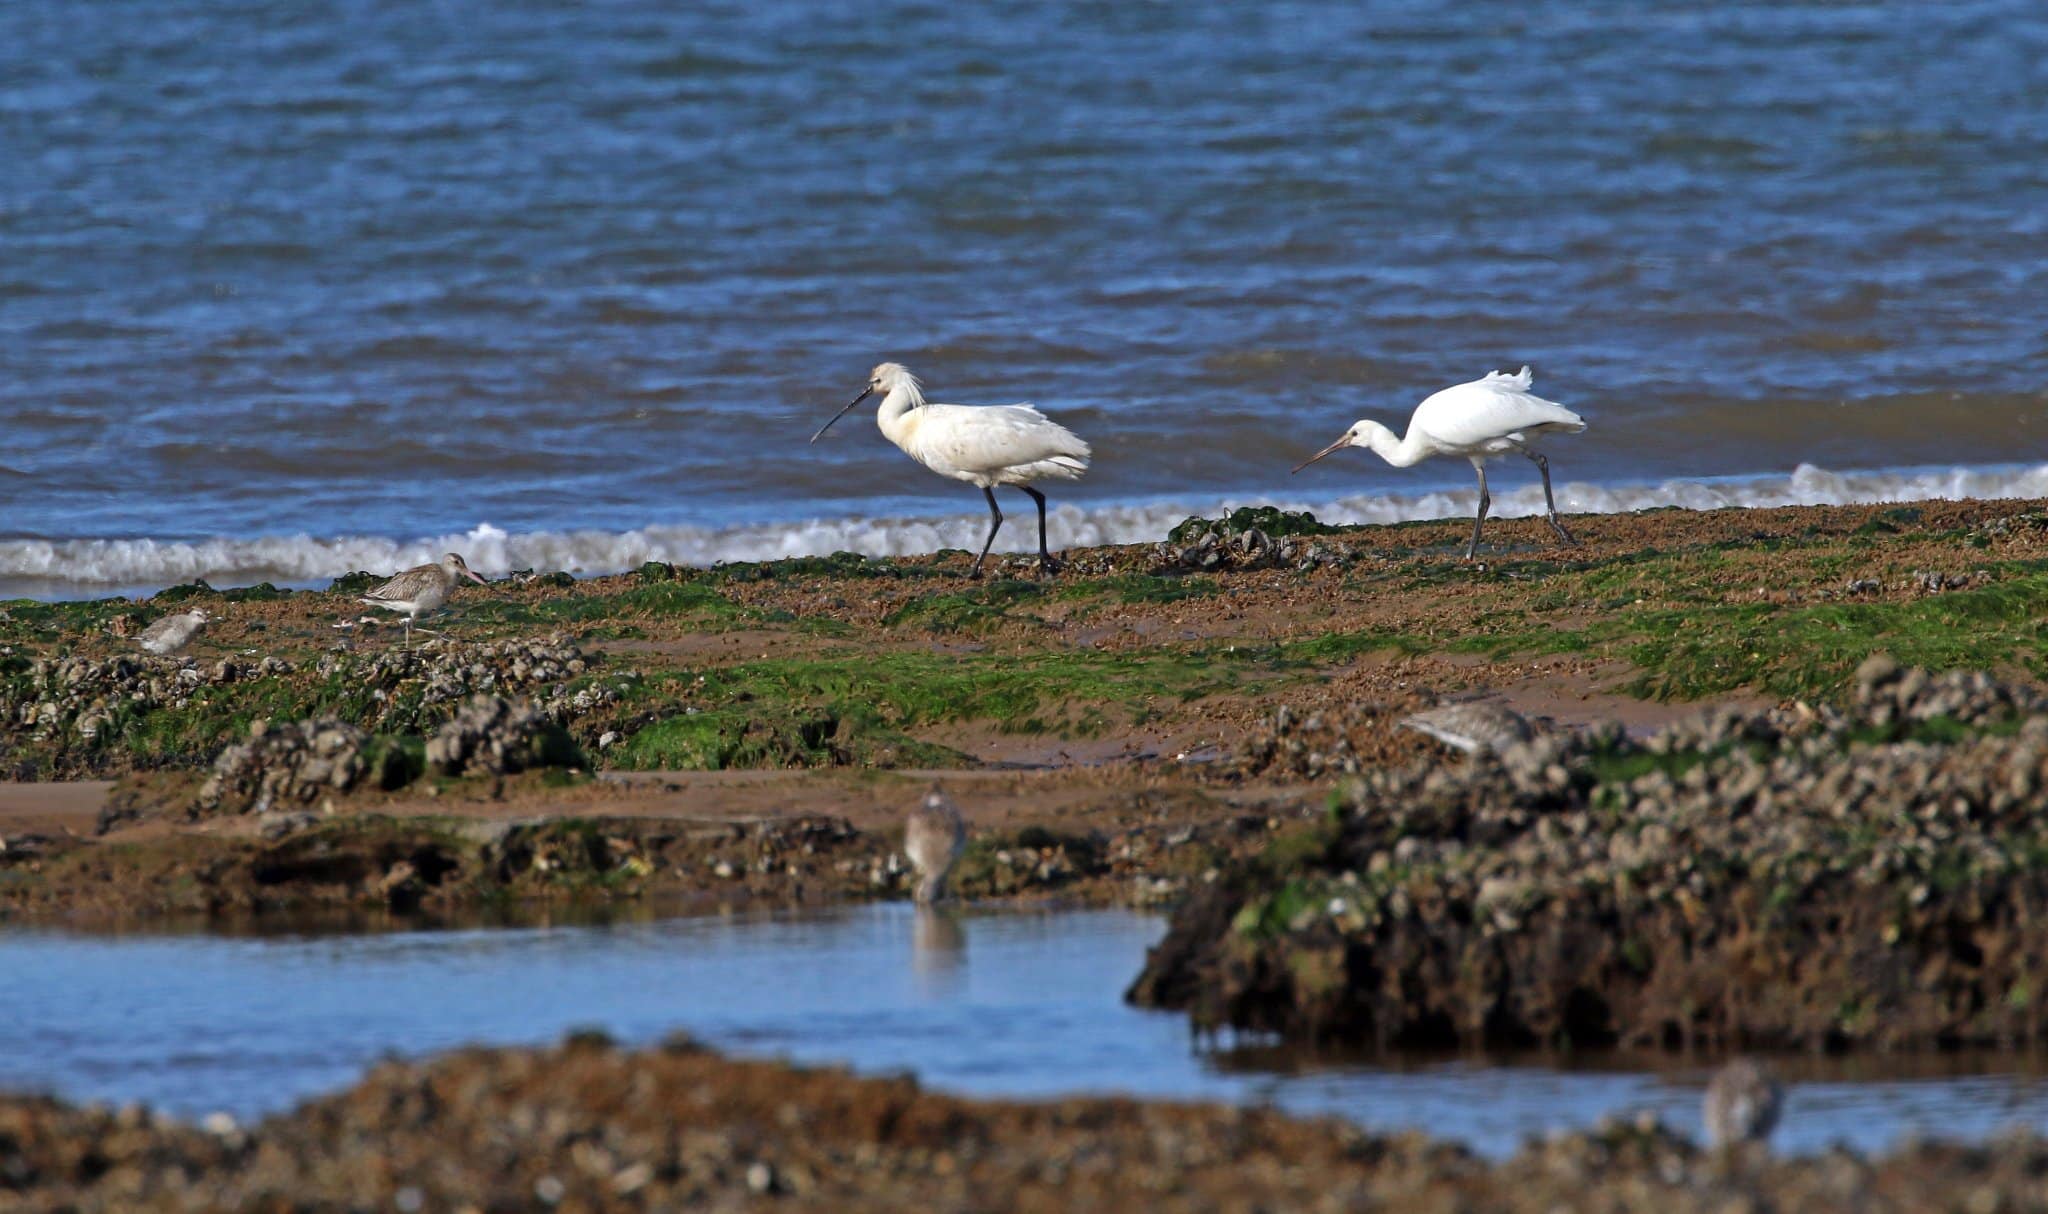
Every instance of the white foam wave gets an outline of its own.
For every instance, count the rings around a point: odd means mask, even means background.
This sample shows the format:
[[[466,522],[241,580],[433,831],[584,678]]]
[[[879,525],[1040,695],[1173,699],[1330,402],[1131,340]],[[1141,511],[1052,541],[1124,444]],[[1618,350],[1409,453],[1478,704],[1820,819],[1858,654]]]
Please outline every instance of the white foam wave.
[[[717,528],[655,526],[624,532],[582,531],[513,534],[484,523],[465,533],[398,541],[375,537],[320,538],[303,535],[179,542],[149,540],[0,541],[0,584],[148,587],[205,579],[218,586],[265,581],[311,584],[354,570],[391,571],[434,559],[447,550],[461,552],[478,571],[493,574],[528,568],[594,574],[632,569],[649,559],[696,566],[848,551],[880,556],[927,553],[943,548],[979,548],[987,517],[978,512],[943,518],[851,518]],[[1559,508],[1572,513],[1613,513],[1668,506],[1696,509],[1844,504],[1926,500],[2048,497],[2048,466],[1835,472],[1802,463],[1790,476],[1612,485],[1572,482],[1558,486]],[[1330,500],[1258,496],[1056,508],[1048,519],[1051,542],[1056,547],[1152,542],[1189,514],[1212,515],[1244,505],[1311,511],[1327,523],[1360,524],[1470,516],[1474,494],[1463,491],[1351,496]],[[1530,484],[1494,494],[1494,516],[1535,515],[1542,507],[1540,486]],[[999,538],[1011,550],[1028,549],[1036,538],[1027,512],[1016,512]]]

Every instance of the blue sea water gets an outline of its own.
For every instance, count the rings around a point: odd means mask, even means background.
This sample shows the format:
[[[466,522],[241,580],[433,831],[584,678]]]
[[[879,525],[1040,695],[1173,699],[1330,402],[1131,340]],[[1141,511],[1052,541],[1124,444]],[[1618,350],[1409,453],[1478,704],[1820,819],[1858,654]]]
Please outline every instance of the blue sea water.
[[[1627,2],[1620,0],[1099,3],[531,3],[224,0],[12,0],[0,8],[0,578],[131,584],[201,576],[314,578],[466,544],[487,570],[528,563],[578,568],[850,548],[910,552],[972,537],[983,511],[972,490],[930,476],[852,418],[815,447],[804,440],[883,357],[908,362],[940,401],[1034,401],[1095,443],[1096,467],[1079,485],[1053,485],[1056,541],[1145,539],[1191,508],[1273,499],[1359,519],[1457,513],[1472,492],[1458,464],[1394,471],[1358,456],[1285,472],[1361,414],[1395,421],[1434,387],[1522,364],[1593,426],[1552,453],[1568,509],[1714,500],[1796,501],[2041,491],[2048,227],[2048,11],[2030,0]]]

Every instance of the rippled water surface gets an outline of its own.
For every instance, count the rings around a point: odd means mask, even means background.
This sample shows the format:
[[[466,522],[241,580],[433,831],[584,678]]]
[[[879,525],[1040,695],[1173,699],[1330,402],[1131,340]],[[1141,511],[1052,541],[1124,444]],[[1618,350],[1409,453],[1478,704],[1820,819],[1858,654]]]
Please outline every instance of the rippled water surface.
[[[1398,472],[1355,458],[1284,473],[1361,413],[1398,415],[1430,388],[1529,361],[1543,390],[1593,420],[1555,459],[1573,507],[1718,500],[1711,477],[1744,477],[1733,501],[1959,492],[1952,467],[2040,459],[2048,223],[2048,11],[2033,0],[1657,3],[1616,0],[943,4],[904,2],[526,4],[107,0],[86,21],[68,0],[9,0],[0,24],[0,579],[59,574],[133,583],[231,571],[305,579],[463,543],[485,563],[615,567],[651,554],[701,560],[848,546],[884,552],[966,540],[982,515],[971,491],[924,474],[862,423],[804,442],[883,356],[910,362],[941,400],[1038,402],[1097,444],[1092,475],[1053,494],[1064,539],[1153,536],[1177,509],[1276,494],[1355,518],[1461,509],[1470,472],[1452,464]],[[1787,479],[1799,468],[1935,470],[1818,487]],[[2014,470],[1971,490],[2039,493]],[[941,519],[920,529],[848,520]]]
[[[1374,1128],[1415,1127],[1504,1154],[1527,1136],[1646,1108],[1695,1133],[1702,1073],[1682,1060],[1657,1058],[1658,1070],[1562,1070],[1550,1064],[1304,1062],[1197,1050],[1181,1017],[1126,1008],[1118,997],[1163,929],[1160,919],[1119,912],[926,918],[895,904],[826,913],[510,930],[450,930],[347,936],[91,938],[32,932],[0,934],[0,1024],[8,1025],[0,1088],[48,1087],[77,1099],[142,1100],[189,1116],[224,1109],[249,1118],[348,1083],[387,1052],[414,1055],[471,1043],[551,1042],[572,1026],[601,1026],[636,1044],[682,1028],[736,1053],[847,1062],[868,1073],[909,1069],[940,1089],[1025,1097],[1089,1091],[1271,1103],[1294,1111],[1335,1113]],[[2048,1080],[1946,1064],[1921,1068],[1894,1061],[1798,1065],[1780,1147],[1808,1152],[1838,1141],[1877,1150],[1906,1132],[1979,1138],[2016,1123],[2048,1131]]]

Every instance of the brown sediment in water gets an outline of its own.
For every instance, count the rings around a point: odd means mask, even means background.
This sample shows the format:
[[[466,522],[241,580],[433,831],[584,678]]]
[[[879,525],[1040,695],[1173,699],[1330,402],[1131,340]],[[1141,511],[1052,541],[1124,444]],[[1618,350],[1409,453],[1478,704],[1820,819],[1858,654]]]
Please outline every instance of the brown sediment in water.
[[[0,1097],[0,1200],[20,1211],[128,1211],[550,1208],[567,1211],[696,1209],[1073,1211],[1134,1207],[1158,1210],[1469,1210],[1848,1211],[1946,1209],[2042,1210],[2048,1144],[2026,1137],[1973,1148],[1920,1144],[1871,1160],[1838,1151],[1808,1160],[1707,1152],[1655,1123],[1613,1124],[1531,1145],[1498,1164],[1420,1135],[1379,1136],[1339,1122],[1293,1118],[1270,1110],[1104,1098],[1027,1102],[965,1099],[922,1090],[913,1080],[727,1059],[680,1038],[659,1048],[627,1052],[589,1035],[550,1049],[465,1050],[422,1062],[386,1062],[350,1088],[250,1126],[181,1124],[138,1109],[83,1108],[40,1097]]]

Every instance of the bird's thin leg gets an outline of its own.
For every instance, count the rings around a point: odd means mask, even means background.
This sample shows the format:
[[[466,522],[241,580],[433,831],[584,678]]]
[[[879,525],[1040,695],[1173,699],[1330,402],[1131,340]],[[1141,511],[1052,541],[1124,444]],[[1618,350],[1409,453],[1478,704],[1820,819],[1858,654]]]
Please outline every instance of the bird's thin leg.
[[[1041,571],[1046,574],[1057,572],[1058,564],[1050,555],[1047,545],[1046,510],[1047,502],[1045,496],[1033,487],[1028,485],[1018,486],[1035,501],[1037,510],[1039,539],[1040,543]]]
[[[975,562],[970,573],[971,577],[980,578],[983,563],[1004,518],[991,487],[984,486],[984,492],[992,514],[992,524],[982,550]]]
[[[1536,452],[1528,451],[1524,453],[1539,467],[1548,513],[1548,521],[1562,542],[1569,545],[1576,545],[1577,541],[1566,529],[1560,519],[1555,506],[1546,456]]]
[[[1465,557],[1468,561],[1474,559],[1480,538],[1484,520],[1490,507],[1490,502],[1484,465],[1476,460],[1474,464],[1479,484],[1479,498],[1473,531]]]

